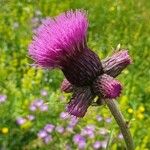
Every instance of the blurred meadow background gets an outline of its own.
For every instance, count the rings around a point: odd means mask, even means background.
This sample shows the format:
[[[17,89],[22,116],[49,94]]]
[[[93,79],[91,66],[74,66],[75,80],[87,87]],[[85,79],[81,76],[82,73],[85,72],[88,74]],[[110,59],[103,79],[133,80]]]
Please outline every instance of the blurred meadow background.
[[[124,150],[124,143],[118,127],[115,121],[106,107],[107,106],[95,107],[90,107],[86,115],[83,119],[79,119],[66,115],[65,110],[66,103],[69,101],[70,95],[60,92],[60,85],[64,77],[62,73],[58,70],[41,70],[30,67],[31,61],[28,55],[28,46],[32,39],[34,30],[39,26],[43,18],[50,16],[55,16],[62,12],[72,9],[82,8],[88,11],[89,22],[88,43],[90,48],[96,52],[102,59],[111,54],[116,49],[120,47],[128,50],[133,59],[133,63],[117,78],[121,81],[124,88],[121,96],[117,100],[124,115],[128,122],[134,139],[136,150],[150,150],[150,59],[150,0],[140,0],[142,1],[130,0],[126,1],[120,0],[40,0],[0,0],[0,150],[65,150],[84,149],[88,150],[99,149]]]

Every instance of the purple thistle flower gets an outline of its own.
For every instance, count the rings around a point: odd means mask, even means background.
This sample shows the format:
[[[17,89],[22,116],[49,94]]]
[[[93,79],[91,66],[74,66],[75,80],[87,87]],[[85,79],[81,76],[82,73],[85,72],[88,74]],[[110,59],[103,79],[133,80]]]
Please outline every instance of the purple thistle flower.
[[[37,135],[38,137],[43,139],[44,138],[48,136],[47,132],[44,130],[40,130]]]
[[[7,96],[3,94],[1,95],[0,96],[0,103],[2,103],[6,101],[7,97]]]
[[[123,50],[115,54],[111,57],[107,58],[101,62],[97,54],[92,51],[87,45],[86,39],[87,37],[88,21],[86,12],[82,10],[77,10],[75,11],[70,11],[63,13],[58,16],[54,18],[48,18],[44,20],[42,24],[37,30],[34,37],[32,42],[29,47],[29,54],[34,61],[35,65],[46,69],[55,68],[60,68],[64,74],[66,78],[61,87],[64,92],[73,92],[72,98],[67,107],[67,112],[77,117],[83,117],[87,111],[88,107],[92,104],[92,102],[96,95],[103,99],[107,98],[110,99],[118,97],[120,95],[122,87],[118,81],[113,78],[120,74],[123,69],[127,67],[127,65],[131,63],[131,60],[128,54],[128,50]]]
[[[100,141],[96,141],[93,145],[93,148],[96,150],[101,148],[102,144]]]
[[[52,124],[47,124],[46,126],[45,124],[44,130],[49,133],[50,133],[54,130],[55,126]]]
[[[22,124],[26,123],[27,120],[25,118],[21,117],[20,117],[16,119],[16,123],[19,125],[24,125]]]

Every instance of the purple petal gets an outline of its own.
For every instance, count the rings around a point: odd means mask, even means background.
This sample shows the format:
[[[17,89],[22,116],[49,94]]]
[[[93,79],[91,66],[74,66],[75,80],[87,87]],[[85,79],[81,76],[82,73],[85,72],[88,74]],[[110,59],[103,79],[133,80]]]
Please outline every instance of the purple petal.
[[[55,126],[52,124],[47,124],[44,128],[44,130],[48,132],[49,133],[50,133],[54,130]]]
[[[49,144],[52,140],[52,136],[50,135],[47,136],[43,138],[45,139],[43,139],[46,144]]]
[[[73,141],[76,145],[77,144],[81,142],[81,141],[85,141],[85,139],[82,135],[78,134],[76,134],[75,136],[74,134]]]
[[[7,96],[2,94],[1,96],[0,94],[0,103],[2,103],[6,101],[7,97]]]
[[[20,117],[16,119],[16,123],[19,125],[25,124],[24,123],[28,120],[24,119],[26,118]]]
[[[93,148],[96,150],[100,148],[101,148],[102,144],[100,141],[96,141],[93,145]]]
[[[40,130],[42,131],[39,131],[37,135],[39,138],[43,138],[47,137],[48,134],[47,133],[45,130]]]
[[[40,106],[39,109],[44,112],[44,111],[48,111],[48,105],[46,104],[44,104]]]
[[[42,67],[47,68],[60,67],[67,57],[70,57],[70,55],[73,55],[82,49],[78,49],[78,47],[83,47],[85,42],[87,29],[88,27],[88,22],[86,16],[86,12],[81,10],[77,10],[75,11],[69,11],[65,13],[63,13],[58,16],[54,18],[49,18],[44,20],[42,24],[37,30],[36,34],[32,42],[29,47],[29,54],[35,62],[38,65]]]

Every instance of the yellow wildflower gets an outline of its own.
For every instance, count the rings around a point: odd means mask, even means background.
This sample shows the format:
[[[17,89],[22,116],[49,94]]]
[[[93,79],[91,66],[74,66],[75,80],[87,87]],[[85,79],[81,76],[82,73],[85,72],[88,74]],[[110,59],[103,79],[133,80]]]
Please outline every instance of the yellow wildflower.
[[[144,112],[145,110],[144,106],[140,106],[138,110],[140,111],[138,112]]]
[[[6,127],[3,127],[1,130],[1,131],[3,134],[7,134],[9,131],[10,130]]]
[[[127,110],[129,111],[127,112],[132,114],[133,113],[133,109],[131,108],[130,108]]]
[[[137,118],[141,120],[144,119],[144,115],[141,113],[137,113]]]

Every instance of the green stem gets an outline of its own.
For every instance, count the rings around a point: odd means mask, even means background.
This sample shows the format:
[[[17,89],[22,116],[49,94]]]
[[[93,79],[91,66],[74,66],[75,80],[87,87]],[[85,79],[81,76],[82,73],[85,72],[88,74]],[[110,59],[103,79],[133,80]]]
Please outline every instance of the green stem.
[[[132,137],[128,127],[124,118],[122,114],[119,109],[115,100],[111,100],[107,99],[105,101],[110,110],[116,121],[119,126],[125,141],[127,150],[134,150],[134,145]]]

